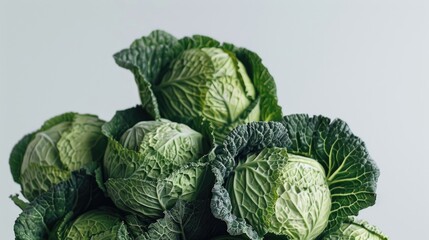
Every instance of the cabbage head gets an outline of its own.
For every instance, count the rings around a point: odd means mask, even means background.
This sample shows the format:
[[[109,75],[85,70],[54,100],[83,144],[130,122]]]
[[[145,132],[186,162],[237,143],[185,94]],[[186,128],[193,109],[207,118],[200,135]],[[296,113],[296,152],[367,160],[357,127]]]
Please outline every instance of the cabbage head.
[[[99,164],[102,160],[106,144],[106,139],[101,132],[101,127],[104,122],[93,115],[72,113],[66,113],[49,119],[39,130],[24,137],[13,149],[10,158],[10,166],[15,181],[21,185],[23,195],[30,201],[56,184],[69,179],[72,171],[84,169],[91,173]]]
[[[307,158],[287,153],[286,148],[265,148],[261,152],[248,155],[238,163],[232,175],[227,180],[227,189],[230,196],[234,215],[244,219],[259,231],[288,236],[292,239],[315,239],[325,228],[327,224],[331,206],[331,199],[325,173],[321,165],[315,161]],[[257,205],[265,201],[272,206],[261,212]],[[273,180],[277,178],[272,185],[265,182],[268,180]],[[270,197],[264,197],[264,193],[272,193]],[[258,209],[256,212],[250,209]]]
[[[360,139],[353,135],[347,125],[341,120],[331,120],[321,116],[310,117],[304,114],[285,116],[283,123],[271,122],[258,122],[239,126],[230,133],[223,143],[214,150],[215,159],[212,164],[212,170],[216,179],[212,192],[211,208],[215,217],[227,223],[229,235],[244,235],[251,239],[322,239],[337,231],[350,216],[357,215],[360,210],[375,203],[376,182],[379,174],[378,169],[368,154],[364,144]]]
[[[180,199],[190,201],[194,200],[204,192],[202,188],[211,175],[208,166],[207,158],[203,157],[208,149],[208,144],[200,133],[183,124],[162,120],[150,120],[150,116],[139,107],[117,112],[111,121],[103,126],[103,132],[109,139],[104,161],[104,185],[108,195],[118,208],[141,216],[150,219],[156,219],[161,217],[164,211],[169,209]],[[205,188],[205,192],[210,191]]]
[[[164,31],[154,31],[150,35],[137,40],[128,48],[116,54],[115,59],[118,65],[131,70],[134,74],[138,86],[143,107],[156,119],[161,117],[182,122],[184,118],[203,117],[211,123],[214,130],[216,142],[220,143],[223,139],[234,127],[247,122],[260,121],[281,120],[281,109],[277,104],[276,87],[273,79],[256,54],[243,48],[238,48],[230,44],[222,44],[213,39],[203,36],[186,37],[179,40]]]
[[[54,238],[52,233],[51,238],[59,240],[91,239],[93,240],[114,239],[121,239],[117,237],[119,234],[120,228],[126,230],[123,222],[120,215],[113,210],[105,207],[101,207],[101,208],[88,211],[78,216],[73,220],[71,215],[67,215],[56,230],[52,231],[56,235]]]

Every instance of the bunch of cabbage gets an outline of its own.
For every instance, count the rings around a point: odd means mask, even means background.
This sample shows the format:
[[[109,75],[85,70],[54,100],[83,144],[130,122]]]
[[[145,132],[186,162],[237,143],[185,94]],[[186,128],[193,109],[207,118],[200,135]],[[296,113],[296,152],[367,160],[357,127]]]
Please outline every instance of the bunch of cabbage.
[[[254,53],[242,48],[238,48],[230,44],[221,44],[215,40],[204,36],[187,37],[179,40],[165,32],[159,31],[153,31],[149,36],[136,40],[130,47],[116,54],[115,59],[118,65],[133,71],[138,86],[143,107],[156,119],[161,117],[176,121],[182,121],[186,118],[204,117],[210,122],[215,130],[214,134],[217,142],[221,142],[232,129],[240,124],[256,121],[282,120],[281,108],[277,104],[276,87],[273,79],[261,62],[260,58]]]
[[[388,239],[373,226],[351,218],[361,210],[374,204],[376,183],[379,174],[362,141],[352,133],[343,121],[329,119],[321,116],[293,115],[282,117],[281,109],[278,105],[274,80],[255,53],[203,36],[186,37],[179,40],[162,31],[154,31],[149,36],[136,40],[131,46],[115,55],[116,62],[134,73],[143,105],[117,112],[110,122],[105,123],[94,116],[68,113],[50,119],[37,131],[24,137],[13,149],[10,160],[11,171],[15,181],[21,184],[23,194],[30,202],[25,202],[16,197],[11,197],[22,210],[14,226],[16,240],[49,239],[114,239],[123,240],[140,239],[211,239],[221,240],[244,239],[322,239],[383,240]]]
[[[106,140],[101,131],[101,127],[104,122],[93,115],[70,113],[66,113],[50,119],[37,131],[25,136],[13,149],[9,160],[12,174],[15,181],[21,185],[23,194],[28,200],[32,200],[40,194],[46,191],[56,184],[69,178],[72,171],[81,169],[85,169],[90,172],[94,170],[102,160],[106,144]]]
[[[164,211],[170,209],[178,199],[191,201],[197,198],[202,192],[209,180],[210,172],[206,158],[202,158],[208,147],[202,135],[186,125],[173,122],[167,120],[153,121],[140,107],[118,111],[111,121],[103,126],[103,132],[109,139],[104,161],[104,184],[108,195],[119,209],[138,214],[146,218],[155,219],[161,217]]]
[[[227,223],[230,235],[239,235],[243,234],[252,239],[259,239],[263,237],[276,237],[276,239],[312,239],[328,237],[339,229],[349,216],[357,215],[360,210],[374,204],[376,184],[379,173],[375,164],[369,156],[362,141],[353,135],[345,123],[340,120],[331,121],[327,118],[319,116],[311,117],[304,115],[291,115],[285,117],[283,123],[253,123],[236,128],[216,150],[213,171],[216,177],[216,182],[213,189],[212,206],[213,215]]]

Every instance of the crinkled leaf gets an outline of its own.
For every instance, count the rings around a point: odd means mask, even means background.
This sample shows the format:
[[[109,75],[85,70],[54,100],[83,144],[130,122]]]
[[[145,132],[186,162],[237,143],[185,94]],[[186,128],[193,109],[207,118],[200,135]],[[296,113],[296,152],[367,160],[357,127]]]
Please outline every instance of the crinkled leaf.
[[[14,147],[10,155],[9,162],[10,168],[13,178],[16,183],[21,183],[21,168],[26,149],[28,145],[31,141],[35,133],[31,133],[23,137]]]
[[[171,61],[174,55],[176,55],[178,45],[175,37],[163,31],[158,30],[153,32],[148,36],[135,40],[129,49],[122,50],[114,55],[115,60],[118,65],[127,69],[131,70],[134,74],[143,108],[154,118],[160,118],[157,100],[153,92],[151,87],[158,79],[162,69]]]
[[[194,35],[191,37],[185,37],[177,41],[182,46],[184,50],[196,48],[205,48],[216,47],[220,47],[220,42],[207,36],[199,35]]]
[[[340,228],[335,232],[324,238],[324,240],[336,240],[340,239],[357,240],[386,240],[389,238],[383,234],[379,229],[374,226],[369,224],[365,221],[361,220],[357,220],[352,218],[348,218],[344,223],[342,223]]]
[[[74,171],[83,168],[87,169],[89,172],[93,172],[99,164],[103,157],[106,146],[106,139],[101,132],[101,128],[104,122],[93,115],[87,115],[79,114],[74,117],[71,127],[68,130],[66,134],[64,134],[58,142],[57,145],[61,162],[66,166],[69,171]]]
[[[75,219],[67,224],[68,225],[64,231],[63,236],[60,240],[88,239],[92,238],[97,235],[102,234],[106,232],[110,233],[110,230],[116,227],[117,228],[121,225],[122,221],[120,215],[114,211],[108,208],[98,208],[100,209],[91,210],[81,214]]]
[[[251,51],[244,48],[238,48],[231,44],[225,43],[223,47],[233,52],[237,57],[243,64],[250,78],[253,82],[253,84],[259,94],[260,104],[259,102],[260,114],[260,120],[267,121],[280,121],[282,118],[282,108],[278,105],[277,92],[275,82],[273,78],[266,67],[263,65],[262,60],[257,54]]]
[[[108,194],[119,208],[134,213],[139,213],[147,218],[158,219],[164,211],[169,209],[174,206],[175,202],[180,199],[191,201],[203,194],[206,185],[211,183],[212,179],[208,163],[192,163],[185,166],[181,169],[175,171],[170,175],[165,178],[150,181],[142,179],[138,177],[120,178],[109,178],[105,183]]]
[[[271,148],[267,148],[258,153],[247,156],[243,159],[238,160],[233,172],[227,181],[226,186],[232,203],[233,214],[246,220],[249,224],[253,226],[260,235],[264,235],[268,230],[270,223],[270,219],[274,214],[274,206],[278,197],[276,191],[282,182],[279,181],[280,171],[287,162],[287,154],[286,149]]]
[[[65,170],[58,169],[57,167],[45,166],[41,166],[36,164],[32,164],[27,167],[25,172],[21,177],[21,184],[23,193],[27,199],[32,200],[41,194],[49,190],[53,185],[66,180],[70,177],[71,173],[69,171]]]
[[[376,184],[379,174],[379,170],[369,155],[362,140],[355,136],[350,130],[346,123],[339,119],[332,121],[325,117],[320,116],[310,117],[304,114],[284,116],[284,124],[287,128],[289,137],[292,141],[288,146],[288,151],[298,155],[302,155],[316,160],[323,166],[326,173],[329,187],[331,192],[332,204],[328,226],[322,234],[324,236],[337,230],[342,222],[346,220],[348,216],[357,215],[360,210],[373,205],[376,198]]]
[[[142,234],[136,239],[149,240],[154,239],[171,240],[182,239],[191,240],[208,239],[221,233],[223,228],[224,228],[223,223],[213,218],[212,214],[211,214],[208,201],[198,201],[192,202],[178,201],[172,209],[165,212],[165,216],[149,226],[146,232]]]
[[[15,223],[14,228],[16,239],[23,240],[43,239],[47,237],[50,230],[52,230],[55,224],[71,211],[78,213],[84,210],[94,201],[99,201],[100,193],[92,176],[77,172],[72,174],[69,180],[59,183],[32,201],[26,209],[20,214]]]
[[[104,177],[111,176],[115,176],[124,178],[130,176],[135,172],[137,168],[140,168],[142,173],[148,173],[149,177],[151,172],[154,172],[154,175],[158,174],[161,169],[154,167],[157,165],[157,161],[152,161],[148,160],[145,164],[138,164],[141,159],[138,153],[123,146],[119,143],[119,140],[125,131],[133,127],[137,123],[141,121],[154,120],[145,110],[143,110],[140,106],[121,111],[117,111],[114,117],[110,121],[103,125],[102,130],[103,134],[108,137],[108,144],[105,155],[104,162]]]
[[[95,235],[91,237],[91,240],[113,240],[111,239],[120,240],[133,240],[133,239],[130,235],[125,224],[123,222],[119,225],[116,225],[111,228],[110,231],[105,231],[99,234]]]
[[[113,139],[119,140],[123,133],[130,128],[134,126],[137,122],[143,121],[154,120],[154,118],[149,115],[146,111],[141,108],[141,106],[138,106],[121,111],[117,111],[114,117],[110,121],[105,123],[102,127],[102,131],[108,138]]]
[[[287,160],[287,164],[281,169],[280,178],[281,185],[276,190],[278,197],[276,201],[274,214],[269,216],[271,220],[269,228],[269,232],[280,235],[288,236],[291,239],[315,239],[318,235],[322,233],[327,225],[331,207],[331,199],[330,192],[323,167],[316,161],[312,159],[287,153],[285,147],[277,150]]]
[[[224,185],[225,181],[236,167],[239,159],[253,153],[257,153],[266,148],[277,147],[285,147],[289,142],[286,130],[282,124],[274,122],[258,122],[239,126],[230,133],[222,145],[216,148],[213,157],[214,159],[212,168],[216,181],[212,191],[211,209],[214,216],[226,222],[228,231],[232,235],[240,235],[244,234],[251,239],[261,239],[263,234],[258,226],[257,230],[261,233],[260,234],[247,222],[243,219],[236,216],[232,211],[232,205],[230,196]],[[268,204],[263,204],[268,207]]]

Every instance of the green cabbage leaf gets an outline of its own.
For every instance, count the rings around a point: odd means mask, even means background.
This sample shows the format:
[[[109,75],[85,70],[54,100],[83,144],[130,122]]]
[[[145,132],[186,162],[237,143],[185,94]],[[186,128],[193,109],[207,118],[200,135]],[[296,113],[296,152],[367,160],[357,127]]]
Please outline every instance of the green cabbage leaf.
[[[340,239],[355,240],[385,240],[389,239],[381,231],[374,226],[369,224],[368,222],[362,220],[358,220],[351,217],[346,220],[346,221],[342,223],[339,229],[335,232],[324,238],[324,240],[336,240]]]
[[[32,201],[28,205],[19,216],[15,222],[14,228],[16,239],[23,240],[46,239],[56,227],[57,223],[63,219],[71,212],[78,214],[93,206],[93,204],[99,204],[106,201],[103,196],[96,183],[94,177],[81,172],[73,172],[68,180],[59,183],[37,197]]]
[[[305,114],[297,114],[284,117],[284,124],[287,130],[288,135],[291,140],[287,147],[289,152],[316,160],[322,165],[325,171],[332,199],[332,206],[328,225],[322,236],[336,231],[345,220],[350,216],[356,216],[360,210],[375,204],[376,196],[376,185],[379,174],[379,171],[375,163],[369,155],[364,143],[361,139],[355,136],[345,122],[339,119],[331,121],[329,118],[318,116],[311,117]]]

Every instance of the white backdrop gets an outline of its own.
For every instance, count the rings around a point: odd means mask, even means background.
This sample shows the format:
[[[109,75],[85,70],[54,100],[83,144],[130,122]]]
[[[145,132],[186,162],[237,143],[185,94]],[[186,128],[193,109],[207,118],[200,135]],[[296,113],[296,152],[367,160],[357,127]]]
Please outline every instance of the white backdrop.
[[[276,80],[280,102],[285,114],[294,113],[322,114],[334,118],[341,118],[348,122],[355,134],[363,139],[381,170],[378,188],[378,200],[375,206],[361,212],[360,217],[369,221],[394,239],[423,239],[423,232],[427,232],[429,161],[426,154],[429,143],[429,4],[422,1],[369,0],[351,1],[274,1],[262,3],[255,1],[166,1],[77,1],[36,3],[32,1],[0,1],[0,235],[0,239],[13,239],[13,222],[20,212],[7,197],[20,191],[19,186],[13,183],[8,164],[9,151],[23,135],[38,128],[47,118],[68,111],[97,114],[108,121],[117,109],[123,109],[139,103],[138,94],[131,73],[115,65],[112,54],[126,47],[135,39],[155,29],[163,29],[179,37],[195,34],[204,34],[248,48],[258,53]]]

